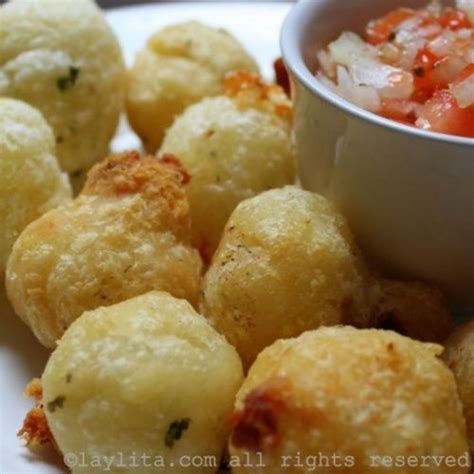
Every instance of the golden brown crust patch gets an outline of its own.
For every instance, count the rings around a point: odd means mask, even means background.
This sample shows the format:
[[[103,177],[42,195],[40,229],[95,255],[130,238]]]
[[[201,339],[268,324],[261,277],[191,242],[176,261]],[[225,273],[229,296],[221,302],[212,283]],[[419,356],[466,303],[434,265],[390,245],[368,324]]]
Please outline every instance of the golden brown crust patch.
[[[18,437],[26,441],[26,445],[34,447],[48,445],[50,445],[56,448],[56,444],[53,436],[49,428],[47,420],[45,415],[42,397],[43,397],[41,381],[35,377],[26,387],[24,394],[25,396],[34,398],[36,401],[35,405],[27,414],[20,429],[17,434]]]
[[[224,94],[233,99],[240,105],[244,107],[249,103],[255,106],[266,109],[287,120],[291,120],[292,109],[292,105],[283,89],[278,85],[265,83],[258,75],[245,71],[237,71],[226,76],[223,83]]]
[[[185,184],[189,182],[190,176],[178,158],[170,154],[163,155],[161,159],[151,156],[141,156],[138,152],[131,151],[112,155],[96,165],[90,170],[81,195],[95,195],[108,198],[119,198],[132,195],[141,195],[149,208],[156,204],[164,223],[167,215],[171,218],[170,222],[181,222],[186,228],[189,214],[189,203],[186,197]]]
[[[232,428],[231,439],[232,445],[237,448],[246,448],[256,452],[260,452],[277,447],[280,441],[278,418],[288,408],[286,392],[287,388],[287,381],[282,379],[275,379],[260,387],[253,390],[245,397],[243,409],[235,412],[231,415],[230,423]]]
[[[179,160],[172,155],[165,155],[161,161],[151,156],[141,156],[136,150],[122,153],[111,155],[107,158],[93,167],[88,173],[87,180],[81,194],[86,195],[117,196],[126,194],[145,193],[155,194],[166,189],[179,188],[184,184],[189,181],[190,177]]]
[[[175,155],[171,154],[166,154],[166,153],[161,156],[159,162],[173,169],[179,173],[181,177],[181,182],[185,185],[189,183],[191,179],[191,175],[188,173],[183,164]]]

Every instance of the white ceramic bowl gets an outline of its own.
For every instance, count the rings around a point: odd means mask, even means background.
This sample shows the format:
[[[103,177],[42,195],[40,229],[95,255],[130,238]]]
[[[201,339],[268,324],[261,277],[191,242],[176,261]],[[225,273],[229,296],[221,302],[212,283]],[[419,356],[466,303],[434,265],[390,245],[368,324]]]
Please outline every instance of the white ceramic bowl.
[[[360,32],[368,21],[401,6],[421,7],[427,4],[426,0],[300,0],[286,19],[281,36],[282,53],[292,79],[295,103],[295,129],[300,177],[304,187],[331,197],[347,217],[360,244],[371,257],[395,277],[417,278],[434,283],[446,291],[454,305],[463,311],[474,310],[474,140],[428,132],[399,124],[361,109],[334,94],[316,80],[313,73],[317,68],[316,53],[345,30]]]

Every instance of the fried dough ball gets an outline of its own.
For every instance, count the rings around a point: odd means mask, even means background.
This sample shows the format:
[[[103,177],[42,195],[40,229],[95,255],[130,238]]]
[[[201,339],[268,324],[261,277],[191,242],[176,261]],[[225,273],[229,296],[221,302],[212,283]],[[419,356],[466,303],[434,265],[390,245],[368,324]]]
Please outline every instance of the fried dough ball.
[[[127,108],[129,121],[132,127],[141,138],[147,151],[154,153],[160,145],[166,130],[173,122],[174,118],[183,112],[186,107],[206,97],[218,95],[221,91],[221,82],[227,73],[238,70],[258,71],[257,65],[236,39],[225,30],[212,28],[195,21],[191,21],[166,27],[154,34],[148,41],[145,47],[138,55],[128,77]]]
[[[385,329],[391,329],[411,338],[426,342],[435,342],[440,343],[444,342],[453,329],[453,318],[445,298],[442,292],[421,282],[406,282],[380,278],[375,280],[371,290],[373,304],[372,309],[375,326]]]
[[[325,197],[291,186],[280,189],[271,190],[239,204],[229,220],[219,247],[204,280],[202,296],[202,311],[238,351],[246,368],[250,365],[261,350],[280,338],[296,336],[309,329],[314,329],[322,325],[336,325],[342,323],[364,325],[369,322],[368,287],[366,270],[360,258],[345,220]]]
[[[0,98],[0,220],[1,224],[0,239],[0,276],[3,276],[8,256],[17,237],[28,224],[47,211],[55,207],[71,196],[71,189],[67,176],[61,172],[55,156],[55,147],[53,133],[40,112],[26,104],[16,100]]]
[[[93,164],[107,155],[109,143],[114,134],[120,114],[124,107],[125,83],[125,68],[120,47],[117,40],[96,4],[90,0],[63,1],[53,0],[12,0],[0,8],[0,95],[14,97],[29,103],[41,111],[53,129],[57,145],[58,159],[62,168],[76,178]]]
[[[445,300],[440,292],[420,282],[404,282],[387,280],[369,270],[354,241],[345,219],[324,197],[289,186],[261,194],[240,204],[229,219],[222,240],[205,277],[201,301],[202,311],[238,350],[247,368],[252,363],[259,352],[279,338],[293,337],[322,325],[350,324],[360,327],[374,326],[395,329],[408,336],[432,342],[443,341],[450,331],[452,319]]]
[[[243,467],[248,455],[247,464],[265,464],[265,474],[318,471],[333,473],[350,472],[356,474],[381,473],[468,473],[469,460],[462,409],[456,390],[454,378],[442,361],[436,357],[443,351],[441,346],[413,341],[390,331],[372,330],[359,330],[349,327],[333,327],[308,332],[295,339],[280,340],[260,354],[237,396],[236,409],[232,417],[233,428],[230,440],[233,470],[236,474],[261,472],[258,467]],[[456,459],[446,458],[437,466],[435,456],[451,456]],[[257,458],[256,452],[262,452],[262,459]],[[298,467],[298,460],[304,467]]]
[[[87,464],[96,456],[115,456],[115,464],[120,463],[117,453],[123,454],[123,463],[130,466],[134,457],[140,461],[142,455],[148,456],[148,464],[161,457],[167,465],[174,463],[174,467],[153,468],[142,465],[124,471],[113,465],[112,472],[148,473],[157,470],[168,473],[189,473],[189,467],[180,466],[180,458],[187,456],[212,456],[218,466],[228,435],[228,417],[232,411],[235,395],[241,384],[243,376],[241,363],[235,349],[206,322],[186,301],[176,299],[164,292],[152,292],[118,304],[85,313],[67,330],[47,364],[42,379],[47,421],[61,452],[84,457]],[[104,466],[86,469],[73,468],[73,472],[103,472]],[[199,473],[215,473],[217,468],[191,469]]]
[[[152,157],[141,158],[137,153],[131,152],[112,156],[93,167],[81,195],[73,201],[47,213],[27,227],[15,244],[7,266],[6,276],[7,294],[16,312],[31,328],[41,343],[52,348],[68,326],[85,311],[113,304],[155,289],[167,291],[196,305],[200,283],[201,260],[197,251],[189,244],[190,222],[188,205],[183,187],[184,177],[179,163],[170,156],[161,162]]]
[[[454,373],[457,383],[459,394],[464,407],[464,412],[467,424],[468,436],[471,453],[474,453],[474,320],[471,321],[455,329],[445,344],[445,350],[443,357],[449,367]]]
[[[237,73],[226,80],[226,96],[207,99],[189,108],[175,122],[166,135],[160,153],[173,153],[181,159],[193,178],[187,188],[192,217],[194,242],[208,261],[217,247],[224,227],[231,213],[239,202],[269,189],[295,183],[294,150],[291,127],[291,105],[281,87],[264,85],[258,77],[243,73]]]

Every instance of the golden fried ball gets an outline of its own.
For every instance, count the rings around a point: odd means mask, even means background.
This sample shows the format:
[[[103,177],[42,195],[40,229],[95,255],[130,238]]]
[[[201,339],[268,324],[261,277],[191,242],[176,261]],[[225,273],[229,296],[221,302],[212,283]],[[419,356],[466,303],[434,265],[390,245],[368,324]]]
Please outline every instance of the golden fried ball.
[[[474,452],[474,320],[473,320],[455,329],[445,344],[445,350],[443,357],[449,367],[454,373],[457,383],[459,394],[464,407],[464,412],[467,424],[468,436],[471,452]]]
[[[23,229],[31,222],[47,211],[55,207],[71,196],[71,189],[67,176],[61,172],[55,156],[55,145],[52,131],[40,112],[26,104],[16,100],[0,98],[0,220],[1,224],[0,237],[0,276],[4,272],[8,256],[15,241]]]
[[[154,34],[148,41],[145,47],[138,55],[128,77],[127,108],[129,121],[132,127],[141,138],[148,152],[155,152],[161,143],[166,129],[172,124],[175,117],[183,112],[186,107],[206,97],[218,95],[221,90],[221,82],[227,73],[238,70],[258,71],[257,65],[236,39],[225,30],[212,28],[195,21],[191,21],[166,27]]]
[[[325,197],[291,186],[280,189],[271,190],[239,204],[226,226],[222,240],[205,277],[202,295],[202,310],[212,323],[237,348],[246,368],[250,365],[261,350],[279,338],[296,336],[309,329],[314,329],[322,325],[334,325],[342,323],[367,324],[370,316],[366,270],[360,258],[345,220]]]
[[[113,304],[155,289],[165,291],[196,304],[200,285],[201,261],[199,254],[189,243],[190,225],[189,208],[183,187],[184,175],[178,162],[170,156],[161,162],[151,156],[142,158],[136,153],[131,152],[113,156],[93,167],[81,195],[73,201],[47,213],[27,227],[15,244],[7,266],[6,277],[7,293],[16,312],[31,328],[39,340],[48,347],[53,347],[68,326],[85,311]]]
[[[189,108],[175,122],[166,135],[160,153],[173,153],[181,159],[192,177],[187,189],[192,215],[194,243],[201,251],[208,261],[217,247],[227,220],[238,203],[263,191],[294,183],[295,178],[294,163],[294,150],[291,127],[291,106],[283,90],[276,86],[264,85],[258,77],[243,73],[239,73],[228,78],[226,82],[227,95],[205,100]]]
[[[215,473],[217,468],[190,469],[180,465],[189,462],[185,456],[212,456],[217,466],[226,443],[229,428],[228,418],[243,377],[241,363],[235,350],[186,301],[177,299],[164,292],[152,292],[109,307],[87,312],[71,325],[64,335],[48,362],[42,378],[44,403],[48,423],[61,453],[73,453],[90,463],[95,456],[116,456],[115,463],[120,463],[118,453],[122,455],[124,464],[130,465],[136,458],[140,466],[123,471],[112,465],[111,472],[151,472],[182,473],[186,472]],[[143,455],[149,456],[148,463],[161,458],[168,465],[173,462],[176,466],[157,469],[140,464]],[[73,472],[103,472],[104,466],[93,469],[73,468]]]
[[[0,8],[0,95],[14,97],[29,103],[41,111],[53,129],[57,145],[58,159],[62,168],[76,178],[93,164],[107,155],[109,143],[114,134],[120,114],[124,107],[125,83],[125,68],[120,47],[116,38],[93,0],[12,0]]]
[[[411,282],[399,281],[379,278],[375,280],[371,289],[372,301],[373,324],[384,329],[391,329],[411,338],[426,342],[444,342],[453,329],[453,318],[444,295],[439,290],[424,283],[415,281]]]
[[[441,346],[417,342],[390,331],[372,330],[359,330],[349,327],[333,327],[308,332],[295,339],[280,340],[260,354],[238,394],[230,442],[231,460],[236,474],[263,472],[267,474],[317,472],[366,474],[399,473],[468,473],[469,460],[462,409],[457,393],[454,378],[443,362],[437,356],[443,351]],[[248,464],[262,463],[266,466],[263,471],[255,467],[243,467],[247,454],[251,460]],[[440,468],[434,456],[453,457],[441,458]],[[258,459],[257,452],[262,452],[262,459]],[[304,467],[297,467],[299,461]]]

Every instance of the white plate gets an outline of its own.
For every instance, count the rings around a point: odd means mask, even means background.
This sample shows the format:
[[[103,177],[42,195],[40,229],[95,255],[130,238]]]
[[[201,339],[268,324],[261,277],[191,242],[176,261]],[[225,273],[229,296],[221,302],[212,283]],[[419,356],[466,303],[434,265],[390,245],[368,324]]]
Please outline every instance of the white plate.
[[[165,25],[192,19],[196,19],[213,26],[224,27],[234,34],[256,58],[261,66],[263,74],[268,78],[272,77],[272,62],[279,54],[279,32],[282,22],[290,7],[290,4],[250,3],[224,3],[214,4],[189,3],[185,4],[168,4],[127,7],[109,11],[106,16],[119,38],[129,65],[137,51],[142,47],[148,36]],[[28,330],[13,313],[6,301],[1,287],[0,292],[0,474],[52,474],[66,472],[59,461],[52,459],[48,462],[43,457],[32,454],[16,437],[16,433],[22,423],[25,414],[31,406],[31,401],[23,399],[21,395],[25,386],[30,379],[41,374],[49,352],[40,346]],[[138,140],[123,122],[112,146],[115,151],[139,146]]]

